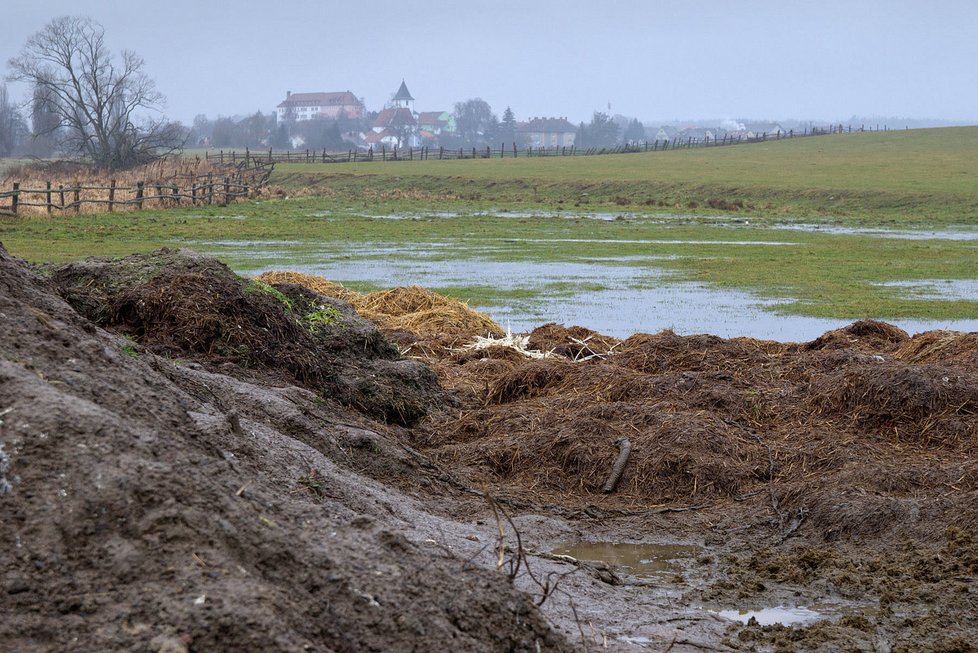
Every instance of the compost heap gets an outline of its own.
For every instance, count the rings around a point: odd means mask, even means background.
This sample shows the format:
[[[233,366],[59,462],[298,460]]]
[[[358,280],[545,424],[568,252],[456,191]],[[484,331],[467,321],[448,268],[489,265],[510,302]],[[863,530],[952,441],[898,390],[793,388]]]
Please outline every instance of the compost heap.
[[[447,347],[423,328],[399,339],[402,348],[419,355],[461,403],[461,409],[437,411],[411,432],[412,443],[452,469],[461,469],[515,500],[615,511],[641,511],[651,506],[686,506],[736,501],[738,508],[723,511],[740,519],[744,510],[785,534],[801,529],[824,540],[911,535],[927,538],[942,537],[945,525],[972,530],[978,522],[978,417],[978,334],[934,331],[910,337],[903,330],[882,322],[865,319],[806,343],[783,343],[745,338],[725,339],[709,335],[637,334],[623,341],[577,326],[543,325],[521,340],[499,337],[498,329],[466,345]],[[601,493],[624,437],[633,445],[629,462],[612,496]],[[335,284],[321,291],[341,295],[350,292]],[[314,285],[323,279],[292,277],[292,281]]]
[[[395,347],[348,307],[295,286],[251,287],[218,262],[186,252],[169,250],[117,260],[96,259],[46,270],[43,280],[0,248],[0,421],[0,580],[0,649],[12,651],[114,650],[159,651],[548,651],[573,649],[500,574],[482,571],[453,556],[424,550],[398,532],[405,521],[425,518],[413,502],[367,476],[417,484],[425,477],[416,460],[396,440],[398,427],[449,401],[425,365],[400,358]]]

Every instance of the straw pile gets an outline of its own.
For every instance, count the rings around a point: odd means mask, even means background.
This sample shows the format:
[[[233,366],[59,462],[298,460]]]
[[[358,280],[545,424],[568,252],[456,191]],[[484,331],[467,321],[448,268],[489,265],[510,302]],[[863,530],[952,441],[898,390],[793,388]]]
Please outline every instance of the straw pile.
[[[453,337],[453,342],[459,339],[489,335],[502,337],[503,328],[487,316],[472,309],[462,302],[414,285],[363,294],[352,291],[321,277],[286,271],[276,271],[263,273],[256,279],[266,283],[292,283],[303,286],[324,295],[341,299],[351,304],[360,315],[376,323],[389,332],[405,331],[423,338]]]

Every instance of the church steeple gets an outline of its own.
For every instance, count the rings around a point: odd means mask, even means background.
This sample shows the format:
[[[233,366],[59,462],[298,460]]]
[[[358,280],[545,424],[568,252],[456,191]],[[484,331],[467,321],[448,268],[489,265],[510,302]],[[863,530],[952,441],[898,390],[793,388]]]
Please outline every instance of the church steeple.
[[[404,80],[402,79],[401,85],[393,97],[391,102],[396,106],[410,108],[409,103],[414,101],[414,100],[409,91]]]

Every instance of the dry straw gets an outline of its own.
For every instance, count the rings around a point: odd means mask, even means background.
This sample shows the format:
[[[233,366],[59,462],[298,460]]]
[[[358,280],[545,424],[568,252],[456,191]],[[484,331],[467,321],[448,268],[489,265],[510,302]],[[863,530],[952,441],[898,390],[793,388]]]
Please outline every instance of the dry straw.
[[[463,302],[439,294],[418,286],[396,288],[364,294],[353,291],[321,277],[289,271],[274,271],[262,274],[256,279],[266,283],[293,283],[303,286],[321,294],[349,302],[360,315],[377,323],[388,331],[406,331],[425,337],[453,336],[457,337],[502,336],[503,330],[497,323],[487,316],[472,309]]]

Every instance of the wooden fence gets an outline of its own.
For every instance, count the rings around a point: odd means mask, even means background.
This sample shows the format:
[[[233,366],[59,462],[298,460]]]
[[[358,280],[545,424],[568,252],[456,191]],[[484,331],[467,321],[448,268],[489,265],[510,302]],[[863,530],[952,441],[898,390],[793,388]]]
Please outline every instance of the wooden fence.
[[[241,198],[251,198],[267,183],[274,165],[263,163],[247,166],[242,162],[239,166],[229,167],[225,176],[213,172],[199,175],[179,175],[156,181],[137,181],[133,186],[118,185],[114,178],[106,185],[87,185],[76,182],[69,185],[60,184],[55,187],[49,180],[43,188],[21,188],[20,182],[13,182],[11,191],[0,191],[0,215],[15,216],[26,207],[43,208],[49,215],[56,212],[80,214],[83,205],[104,205],[108,211],[207,205],[227,205]]]
[[[479,148],[471,147],[450,148],[425,146],[404,148],[382,146],[378,149],[351,149],[342,152],[322,150],[287,150],[281,151],[233,150],[203,153],[206,161],[225,165],[246,162],[252,165],[282,163],[353,163],[426,160],[449,160],[503,158],[607,155],[735,145],[825,135],[869,131],[863,127],[844,126],[840,124],[824,128],[806,128],[801,132],[794,131],[766,133],[748,137],[742,134],[735,136],[724,135],[716,138],[703,138],[689,137],[650,141],[607,148],[583,148],[574,146],[541,148],[528,147],[518,148],[516,143],[502,144],[497,149],[489,146]]]

